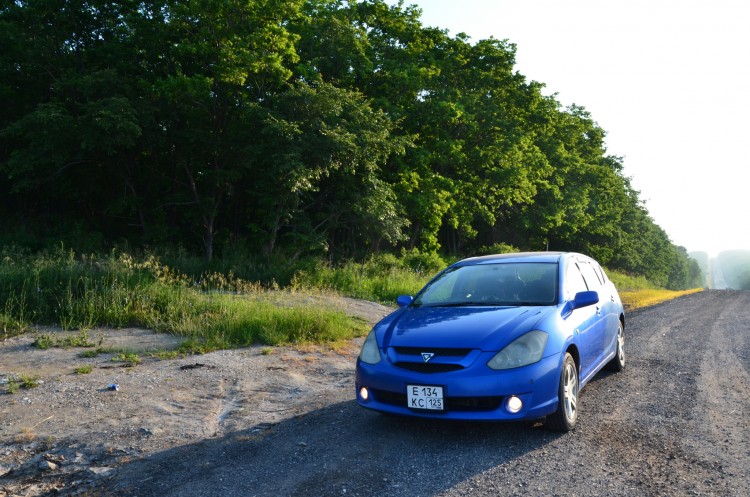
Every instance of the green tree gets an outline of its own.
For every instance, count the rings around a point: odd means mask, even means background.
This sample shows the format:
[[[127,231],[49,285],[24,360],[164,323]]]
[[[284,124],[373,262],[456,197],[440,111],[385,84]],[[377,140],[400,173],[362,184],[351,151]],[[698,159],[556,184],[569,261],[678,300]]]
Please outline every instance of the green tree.
[[[332,259],[363,257],[380,250],[415,250],[430,257],[440,250],[456,255],[472,254],[487,246],[571,250],[589,253],[612,268],[643,275],[670,289],[694,285],[700,271],[655,222],[623,173],[623,159],[606,154],[605,133],[582,106],[561,107],[554,97],[543,96],[543,84],[528,80],[515,70],[515,45],[499,39],[478,40],[421,25],[419,8],[375,0],[145,0],[23,0],[0,5],[0,186],[3,221],[40,227],[79,225],[86,231],[148,244],[187,244],[211,260],[219,241],[241,238],[252,250],[293,259],[303,253],[327,254]]]
[[[390,138],[392,125],[383,112],[373,110],[362,95],[327,84],[312,86],[300,84],[295,89],[276,96],[263,125],[264,132],[258,150],[259,166],[248,184],[256,201],[252,218],[256,220],[252,227],[265,239],[265,250],[268,255],[275,249],[280,236],[284,236],[287,242],[297,254],[312,248],[326,251],[330,249],[346,254],[360,243],[376,247],[383,240],[393,244],[403,239],[402,228],[408,224],[389,185],[378,178],[380,167],[390,155],[403,149],[403,141]]]
[[[212,260],[216,224],[227,196],[232,194],[233,184],[249,174],[254,166],[245,143],[250,135],[261,131],[252,127],[257,120],[255,116],[264,101],[283,89],[292,74],[290,67],[298,60],[294,47],[297,38],[284,27],[298,15],[301,1],[268,2],[257,0],[202,0],[187,3],[176,1],[168,3],[168,22],[163,23],[168,46],[163,55],[170,71],[155,78],[153,95],[166,140],[158,155],[160,164],[170,164],[179,171],[175,185],[175,203],[184,207],[197,221],[206,260]]]
[[[0,14],[5,48],[2,57],[2,104],[5,111],[0,126],[0,170],[11,183],[10,192],[16,194],[14,210],[37,219],[68,222],[78,219],[87,220],[90,229],[102,224],[103,214],[113,198],[120,198],[122,191],[117,172],[125,159],[129,157],[143,133],[127,76],[137,71],[131,59],[122,56],[129,52],[127,29],[123,20],[128,14],[129,3],[31,0],[9,4]]]

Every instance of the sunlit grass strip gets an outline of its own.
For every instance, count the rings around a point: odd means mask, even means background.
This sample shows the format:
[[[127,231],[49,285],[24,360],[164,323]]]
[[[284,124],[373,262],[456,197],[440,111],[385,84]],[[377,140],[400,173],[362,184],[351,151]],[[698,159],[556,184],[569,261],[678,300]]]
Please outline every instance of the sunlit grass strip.
[[[237,348],[256,344],[279,345],[332,342],[364,335],[369,329],[365,322],[338,311],[311,306],[280,307],[272,303],[241,295],[203,294],[188,292],[180,297],[171,299],[167,307],[161,307],[159,311],[149,313],[145,320],[148,327],[156,330],[186,337],[190,340],[181,348],[188,352],[204,352],[212,350]]]
[[[364,335],[368,330],[368,326],[365,322],[348,316],[342,312],[311,306],[279,307],[271,303],[259,301],[250,301],[241,297],[224,295],[212,297],[217,319],[206,327],[205,340],[210,343],[215,341],[220,348],[239,347],[254,344],[272,345],[333,342]],[[195,336],[202,336],[199,331]]]
[[[612,282],[613,282],[620,293],[627,292],[633,292],[643,290],[661,290],[658,286],[652,283],[642,276],[634,276],[611,270],[607,270],[607,275]]]
[[[367,333],[365,324],[338,311],[322,309],[311,306],[291,307],[280,307],[257,296],[211,293],[207,294],[190,288],[165,286],[155,284],[131,293],[128,313],[120,319],[158,331],[186,337],[191,340],[191,348],[201,351],[236,348],[257,344],[276,345],[307,343],[320,343],[352,338]],[[88,310],[91,314],[102,316],[95,306]]]
[[[183,353],[242,347],[255,344],[272,345],[334,342],[364,335],[369,327],[364,321],[348,316],[342,312],[317,306],[286,306],[273,302],[259,285],[247,282],[231,274],[201,273],[194,278],[166,266],[150,255],[138,260],[127,254],[117,253],[101,256],[78,256],[65,250],[34,255],[2,249],[0,263],[0,339],[24,332],[30,323],[57,325],[67,330],[87,330],[97,326],[139,326],[186,337]],[[351,262],[334,269],[321,260],[296,272],[291,288],[295,290],[332,291],[351,297],[374,301],[393,303],[399,294],[414,295],[438,269],[442,261],[428,261],[427,266],[407,265],[393,256],[383,256],[360,263]],[[656,289],[644,279],[608,272],[619,289],[628,310],[650,305],[700,290],[678,292]]]
[[[190,350],[200,351],[239,347],[255,344],[271,345],[305,343],[319,343],[351,338],[366,333],[367,325],[338,311],[309,307],[280,307],[264,300],[264,292],[256,285],[249,284],[231,275],[203,274],[200,281],[194,280],[163,265],[151,256],[139,262],[126,254],[113,254],[99,258],[78,258],[65,250],[50,254],[5,256],[0,262],[0,339],[24,332],[28,323],[56,325],[66,330],[86,330],[98,326],[139,326],[187,337]]]
[[[691,290],[676,291],[657,289],[646,289],[631,291],[623,291],[619,292],[624,306],[626,310],[631,310],[651,306],[686,295],[693,294],[704,290],[701,288],[689,289]]]
[[[310,269],[297,271],[292,282],[292,288],[298,289],[326,291],[331,290],[339,292],[348,297],[384,303],[393,303],[399,295],[413,295],[421,289],[433,274],[425,274],[406,268],[374,263],[361,264],[351,262],[340,267],[334,268],[322,265]]]

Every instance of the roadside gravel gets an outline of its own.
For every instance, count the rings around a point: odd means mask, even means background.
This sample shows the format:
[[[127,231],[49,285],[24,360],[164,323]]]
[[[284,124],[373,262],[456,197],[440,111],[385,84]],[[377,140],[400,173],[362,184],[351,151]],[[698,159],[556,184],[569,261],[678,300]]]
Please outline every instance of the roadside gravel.
[[[251,434],[262,432],[282,421],[351,397],[350,376],[361,338],[334,348],[325,346],[285,347],[255,347],[166,360],[150,358],[148,352],[176,349],[182,338],[141,329],[94,329],[87,333],[92,342],[102,340],[104,348],[137,354],[143,362],[132,367],[113,360],[117,354],[102,354],[94,358],[80,358],[82,348],[53,348],[41,350],[33,346],[35,332],[0,342],[0,496],[76,495],[98,487],[130,461],[205,439],[215,439],[250,428]],[[279,293],[277,305],[313,305],[333,307],[373,324],[393,309],[375,303],[330,296]],[[38,379],[39,386],[7,394],[9,383],[24,377]],[[60,337],[77,334],[46,328],[37,331]],[[76,374],[76,368],[91,367],[89,374]]]
[[[353,401],[353,365],[358,347],[357,340],[343,351],[279,349],[268,355],[258,348],[139,365],[120,379],[121,391],[97,391],[112,375],[85,383],[83,377],[66,375],[24,393],[0,397],[3,441],[0,447],[0,495],[30,495],[195,496],[464,496],[528,495],[713,496],[750,495],[750,375],[750,292],[706,291],[626,315],[627,367],[622,373],[603,373],[585,387],[579,401],[581,415],[576,431],[564,435],[544,430],[539,423],[508,424],[431,422],[382,416],[359,408]],[[77,392],[56,408],[43,407],[56,388]],[[54,431],[58,415],[76,409],[77,422]],[[33,427],[34,440],[25,441],[23,427]],[[13,409],[5,407],[8,396],[14,399]],[[76,408],[76,398],[87,403]]]

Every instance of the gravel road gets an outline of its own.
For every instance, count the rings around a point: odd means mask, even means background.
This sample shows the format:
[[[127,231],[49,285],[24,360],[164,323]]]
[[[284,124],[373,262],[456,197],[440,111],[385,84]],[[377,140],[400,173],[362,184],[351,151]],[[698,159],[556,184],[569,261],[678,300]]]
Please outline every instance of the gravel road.
[[[622,373],[602,373],[581,392],[579,422],[575,431],[565,435],[544,430],[539,423],[510,424],[433,422],[384,416],[361,409],[353,401],[353,371],[334,374],[331,389],[278,422],[235,426],[217,436],[184,442],[137,457],[123,459],[111,473],[91,483],[90,495],[131,496],[509,496],[687,496],[750,496],[750,298],[750,292],[710,290],[626,315],[627,365]]]

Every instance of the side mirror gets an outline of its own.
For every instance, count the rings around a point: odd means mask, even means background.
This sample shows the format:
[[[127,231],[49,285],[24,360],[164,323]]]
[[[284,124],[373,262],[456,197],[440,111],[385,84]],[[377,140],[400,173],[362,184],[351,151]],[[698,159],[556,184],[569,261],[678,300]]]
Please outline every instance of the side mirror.
[[[594,291],[584,291],[576,294],[574,298],[573,303],[574,309],[576,309],[593,305],[599,302],[599,297],[598,292]]]
[[[599,302],[599,297],[597,291],[584,291],[576,294],[573,300],[569,300],[564,304],[560,315],[565,319],[570,316],[575,309],[591,306]]]
[[[408,295],[401,295],[399,296],[398,296],[396,301],[398,306],[400,307],[404,307],[408,306],[412,303],[413,299],[413,297]]]

